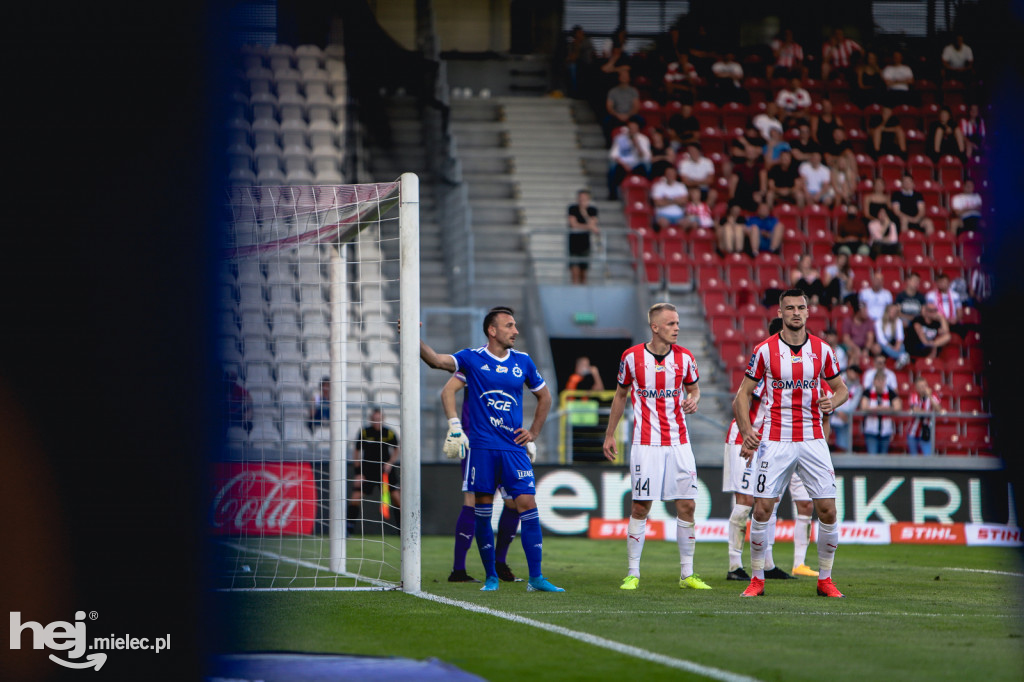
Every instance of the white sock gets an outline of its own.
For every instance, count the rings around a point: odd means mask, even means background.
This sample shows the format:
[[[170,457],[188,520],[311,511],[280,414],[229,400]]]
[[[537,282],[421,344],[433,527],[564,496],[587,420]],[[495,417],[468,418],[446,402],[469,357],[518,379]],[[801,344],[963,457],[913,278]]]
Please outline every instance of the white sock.
[[[777,521],[777,510],[780,503],[777,499],[773,509],[772,513],[768,522],[768,542],[765,555],[765,570],[771,570],[775,568],[775,564],[773,556],[773,547],[775,540]]]
[[[752,577],[764,579],[765,557],[768,541],[768,535],[769,521],[760,522],[752,518],[750,532],[750,544]]]
[[[751,513],[751,506],[735,504],[729,518],[728,552],[729,560],[729,572],[742,567],[742,553],[747,523]]]
[[[811,526],[811,516],[797,515],[794,525],[794,558],[793,563],[794,569],[798,566],[806,563],[806,553],[809,545]]]
[[[682,520],[677,517],[677,542],[679,550],[681,567],[680,574],[681,579],[687,578],[693,574],[693,563],[696,543],[695,538],[695,523]]]
[[[640,563],[646,532],[647,519],[637,519],[630,517],[627,529],[627,546],[628,568],[628,575],[640,577]]]
[[[838,522],[834,524],[824,524],[819,519],[817,540],[818,560],[819,564],[818,568],[819,574],[818,579],[823,580],[831,577],[834,556],[839,542],[839,531]]]

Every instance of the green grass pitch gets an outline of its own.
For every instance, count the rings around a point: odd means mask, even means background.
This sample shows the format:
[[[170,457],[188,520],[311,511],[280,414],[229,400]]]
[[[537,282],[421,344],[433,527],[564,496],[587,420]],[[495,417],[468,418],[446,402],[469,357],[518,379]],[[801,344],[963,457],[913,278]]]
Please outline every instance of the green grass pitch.
[[[617,588],[625,572],[624,542],[545,537],[545,573],[565,594],[527,593],[525,583],[502,583],[498,593],[480,593],[479,585],[447,583],[453,545],[451,537],[425,537],[423,545],[423,591],[449,599],[479,605],[718,670],[762,680],[1024,680],[1024,574],[1017,549],[906,545],[875,546],[845,545],[836,554],[834,578],[847,599],[817,598],[813,578],[768,582],[764,598],[740,599],[743,583],[726,581],[726,546],[719,543],[698,543],[695,569],[714,589],[709,592],[678,589],[678,553],[675,543],[652,541],[645,544],[640,590],[628,593]],[[301,591],[297,592],[216,592],[210,598],[230,624],[215,647],[218,652],[297,651],[440,659],[492,681],[551,680],[702,679],[706,677],[523,624],[398,592]],[[788,570],[793,545],[779,542],[774,549],[777,563]],[[525,562],[517,542],[509,553],[512,568],[525,575]],[[466,561],[471,576],[483,577],[475,547]],[[813,543],[807,556],[814,565]]]

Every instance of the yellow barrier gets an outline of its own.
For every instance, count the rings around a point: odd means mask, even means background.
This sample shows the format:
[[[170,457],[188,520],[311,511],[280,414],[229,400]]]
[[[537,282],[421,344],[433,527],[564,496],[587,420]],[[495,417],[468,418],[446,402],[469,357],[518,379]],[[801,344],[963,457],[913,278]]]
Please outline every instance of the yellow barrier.
[[[559,394],[559,460],[562,465],[570,463],[568,455],[570,445],[572,446],[573,460],[581,459],[590,462],[608,462],[604,458],[602,449],[610,405],[615,394],[615,390],[595,391],[566,390]],[[626,419],[621,419],[616,431],[616,441],[618,452],[615,464],[622,464],[626,446],[626,438],[628,431]],[[569,443],[570,432],[573,443]]]

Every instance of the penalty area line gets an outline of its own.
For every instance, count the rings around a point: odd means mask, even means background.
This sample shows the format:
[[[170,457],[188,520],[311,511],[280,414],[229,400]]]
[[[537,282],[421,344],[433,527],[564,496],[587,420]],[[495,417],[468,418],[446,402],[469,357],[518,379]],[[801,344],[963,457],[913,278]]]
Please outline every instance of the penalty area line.
[[[983,569],[976,569],[956,567],[944,567],[938,570],[944,570],[964,572],[978,573],[1018,577],[1024,577],[1024,573],[1002,571]]]
[[[723,682],[760,682],[755,678],[684,660],[667,656],[591,634],[524,617],[520,615],[424,592],[411,592],[410,595],[439,603],[533,627],[574,639],[581,642],[640,659],[700,675]]]

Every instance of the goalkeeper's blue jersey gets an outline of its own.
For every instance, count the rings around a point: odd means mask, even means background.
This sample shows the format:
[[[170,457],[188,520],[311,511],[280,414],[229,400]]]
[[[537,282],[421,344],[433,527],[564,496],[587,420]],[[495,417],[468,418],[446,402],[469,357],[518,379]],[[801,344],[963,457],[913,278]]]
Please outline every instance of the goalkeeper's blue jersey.
[[[539,391],[545,386],[545,382],[529,355],[511,349],[504,359],[496,358],[484,347],[473,349],[465,349],[453,354],[457,365],[457,372],[466,383],[465,396],[463,402],[464,427],[472,448],[503,450],[524,448],[514,442],[516,430],[523,426],[523,385],[527,386],[532,391]]]

